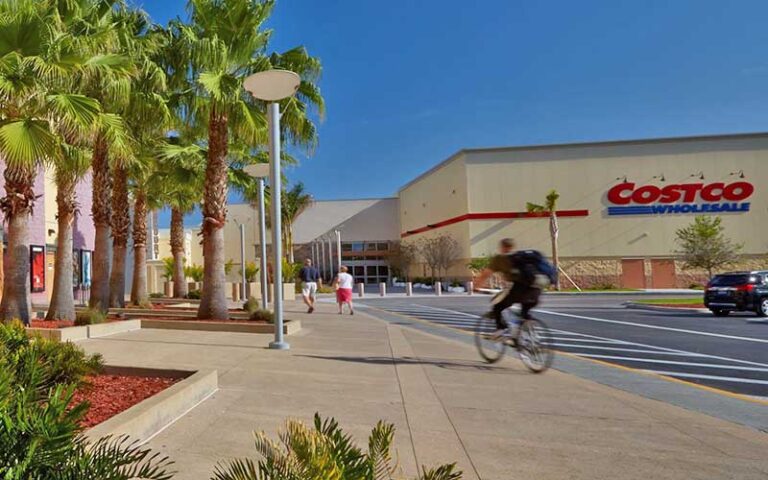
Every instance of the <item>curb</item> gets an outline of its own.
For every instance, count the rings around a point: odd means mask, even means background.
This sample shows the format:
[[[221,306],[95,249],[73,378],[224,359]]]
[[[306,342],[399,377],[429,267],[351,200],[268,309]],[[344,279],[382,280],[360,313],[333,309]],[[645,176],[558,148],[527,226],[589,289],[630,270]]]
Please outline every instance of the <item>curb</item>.
[[[673,307],[654,305],[643,304],[631,302],[624,303],[625,308],[632,309],[652,311],[663,312],[671,312],[694,313],[710,313],[709,309],[703,308]]]
[[[143,444],[191,410],[218,390],[218,375],[216,370],[201,370],[196,372],[173,370],[109,366],[104,369],[107,374],[152,376],[176,378],[186,378],[165,390],[139,403],[85,432],[86,437],[93,440],[108,436],[128,435],[132,440]]]
[[[264,334],[274,334],[275,330],[274,325],[268,324],[228,323],[208,322],[202,321],[166,320],[141,319],[141,328],[153,329],[197,331],[220,332]],[[301,330],[301,321],[293,320],[284,321],[283,329],[284,335],[291,335]]]

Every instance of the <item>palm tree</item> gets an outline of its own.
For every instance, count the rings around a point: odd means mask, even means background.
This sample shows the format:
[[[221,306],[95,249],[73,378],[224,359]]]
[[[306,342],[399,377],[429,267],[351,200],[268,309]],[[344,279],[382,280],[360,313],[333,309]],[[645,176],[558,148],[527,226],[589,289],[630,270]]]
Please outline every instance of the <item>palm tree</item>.
[[[284,243],[286,256],[290,263],[294,263],[293,234],[293,225],[298,217],[302,213],[314,203],[313,197],[305,191],[304,184],[300,181],[282,195],[282,219]]]
[[[47,3],[34,0],[17,0],[0,3],[0,35],[5,39],[0,44],[0,153],[6,164],[4,175],[6,196],[0,200],[0,207],[8,224],[8,245],[11,260],[3,286],[3,296],[0,305],[0,318],[7,320],[17,318],[28,324],[30,318],[29,247],[28,223],[35,202],[34,181],[40,167],[61,160],[67,147],[67,139],[83,139],[98,120],[100,106],[98,101],[83,95],[73,93],[71,74],[91,59],[81,57],[78,47],[71,36],[63,35],[65,28],[55,8]]]
[[[135,47],[131,27],[131,15],[126,13],[123,3],[117,0],[106,0],[107,8],[93,8],[88,19],[90,25],[109,26],[112,37],[102,45],[103,53],[122,60],[109,68],[91,69],[83,78],[83,87],[87,94],[99,100],[115,122],[120,122],[121,141],[125,152],[131,152],[130,138],[120,116],[126,109],[130,100],[132,80],[136,69],[131,56]],[[130,154],[123,156],[108,155],[115,140],[102,130],[97,132],[94,139],[92,162],[92,214],[95,230],[95,237],[92,264],[92,285],[89,306],[106,311],[110,304],[111,267],[110,262],[110,238],[112,234],[112,205],[113,167],[117,167],[118,191],[115,196],[118,202],[127,201],[122,184],[123,170],[130,158]],[[123,218],[117,220],[117,233],[119,238],[126,234],[127,226]],[[124,250],[118,243],[116,263],[124,262]],[[94,2],[98,6],[105,6],[104,2]]]
[[[560,196],[558,192],[553,189],[547,195],[543,205],[528,202],[526,205],[527,211],[531,213],[541,213],[548,214],[549,218],[549,224],[552,252],[552,260],[555,271],[559,272],[558,239],[558,235],[559,231],[557,217],[557,203]],[[557,291],[561,289],[559,275],[554,285]]]
[[[58,225],[57,248],[55,256],[53,289],[50,303],[46,316],[46,320],[65,320],[74,321],[76,317],[73,290],[73,223],[78,212],[75,188],[78,182],[86,175],[90,168],[90,151],[84,149],[70,148],[62,160],[56,163],[55,172],[55,180],[57,187],[57,219]]]
[[[228,314],[225,287],[223,228],[226,222],[226,211],[228,178],[227,171],[230,135],[254,147],[266,144],[265,104],[254,100],[243,88],[243,82],[250,74],[273,68],[278,60],[284,65],[297,64],[295,71],[303,77],[305,85],[296,97],[283,102],[283,116],[286,138],[297,144],[313,144],[316,137],[314,126],[306,116],[308,104],[322,108],[319,93],[312,83],[319,71],[319,62],[309,57],[303,49],[296,49],[297,53],[287,57],[277,56],[274,63],[265,53],[270,33],[262,28],[273,7],[273,1],[243,0],[188,0],[191,23],[187,25],[177,22],[173,25],[180,50],[186,52],[189,64],[176,72],[190,73],[192,89],[186,96],[186,120],[207,126],[207,162],[203,195],[203,225],[202,229],[205,278],[198,318],[225,318]]]
[[[202,198],[203,183],[206,159],[206,152],[204,148],[189,141],[186,137],[179,136],[171,138],[160,150],[159,156],[161,161],[157,172],[153,178],[159,192],[162,202],[171,209],[170,242],[174,268],[172,277],[174,298],[185,298],[188,292],[188,288],[184,271],[185,250],[184,243],[184,216],[195,208]]]

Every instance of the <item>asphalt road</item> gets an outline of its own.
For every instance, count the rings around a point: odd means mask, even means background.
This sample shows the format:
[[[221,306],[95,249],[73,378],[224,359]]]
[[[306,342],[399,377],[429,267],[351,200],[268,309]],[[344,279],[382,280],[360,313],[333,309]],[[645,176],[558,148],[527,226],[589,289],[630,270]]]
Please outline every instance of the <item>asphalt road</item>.
[[[724,318],[717,318],[709,314],[671,313],[626,309],[621,303],[638,297],[618,295],[560,296],[545,295],[535,316],[547,323],[552,332],[556,349],[586,358],[646,371],[731,392],[760,397],[768,397],[768,322],[751,314],[737,314]],[[376,299],[361,299],[362,303],[391,312],[466,331],[473,331],[477,316],[487,311],[490,298],[486,296],[444,296]]]

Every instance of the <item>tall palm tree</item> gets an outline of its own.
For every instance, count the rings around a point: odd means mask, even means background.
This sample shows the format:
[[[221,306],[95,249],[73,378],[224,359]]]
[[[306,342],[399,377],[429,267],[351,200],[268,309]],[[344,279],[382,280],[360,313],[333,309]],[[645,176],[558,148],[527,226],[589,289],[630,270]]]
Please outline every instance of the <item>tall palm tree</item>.
[[[90,151],[82,148],[69,148],[64,158],[55,165],[55,180],[57,187],[57,248],[55,256],[53,289],[50,303],[46,316],[46,320],[65,320],[74,321],[76,317],[73,290],[73,224],[78,213],[75,189],[78,182],[86,175],[90,168]]]
[[[294,263],[293,234],[293,225],[299,216],[315,202],[311,194],[306,193],[303,182],[299,182],[283,194],[282,199],[282,219],[284,243],[286,256],[291,263]]]
[[[111,224],[113,241],[109,306],[114,307],[125,307],[125,281],[127,245],[131,235],[131,228],[129,192],[129,179],[135,174],[132,179],[138,181],[140,187],[148,176],[147,169],[151,169],[153,161],[151,157],[164,137],[170,120],[166,96],[166,76],[164,70],[154,61],[162,50],[167,36],[163,30],[151,24],[145,12],[138,10],[121,11],[119,21],[133,38],[132,42],[124,42],[125,53],[131,57],[136,68],[131,84],[128,102],[123,112],[134,140],[135,152],[134,159],[139,165],[133,169],[124,164],[115,166],[113,175],[112,210]],[[134,257],[134,271],[137,269],[136,261],[145,263],[145,251],[136,248],[137,243],[134,238],[134,250],[140,254]],[[140,238],[137,246],[145,247],[146,233],[141,231],[141,226],[134,225],[133,233],[139,231]],[[146,289],[146,272],[140,268],[139,277],[133,277],[137,281],[145,280],[143,286],[135,285],[137,289]],[[139,294],[132,286],[132,301],[139,296],[146,302],[147,293]],[[143,189],[139,188],[136,192],[141,200]],[[139,207],[145,207],[147,203],[139,202]],[[146,221],[143,217],[138,219],[139,223]]]
[[[0,303],[0,319],[7,320],[17,318],[26,323],[30,321],[29,244],[28,222],[37,196],[33,190],[35,177],[42,166],[63,159],[68,138],[84,138],[98,121],[100,106],[98,101],[83,95],[72,93],[72,74],[90,59],[82,57],[71,37],[63,34],[65,28],[54,6],[35,0],[0,1],[0,35],[4,40],[0,45],[0,154],[7,165],[4,172],[6,196],[0,199],[0,207],[8,224],[8,244],[11,260],[3,286],[3,297]]]
[[[243,88],[243,82],[250,74],[270,69],[275,65],[265,53],[270,32],[262,28],[275,3],[270,0],[188,0],[191,22],[188,26],[177,21],[173,27],[183,51],[187,52],[188,66],[177,71],[190,73],[193,89],[187,94],[188,119],[207,126],[207,145],[208,151],[203,198],[203,246],[205,278],[198,318],[225,318],[228,314],[225,285],[223,228],[226,222],[227,188],[228,184],[227,161],[230,135],[255,147],[266,144],[265,105],[254,100]],[[307,117],[307,101],[322,108],[322,103],[317,103],[318,96],[305,95],[300,89],[298,97],[283,101],[284,125],[287,139],[298,144],[309,144],[315,142],[316,132],[313,123]],[[314,81],[319,70],[319,61],[308,62],[309,56],[291,55],[291,58],[275,57],[286,65],[304,60],[305,69],[295,69],[308,84]]]
[[[101,8],[93,8],[88,19],[90,28],[109,26],[111,35],[102,45],[102,53],[122,60],[110,68],[91,69],[83,79],[83,88],[88,95],[99,100],[106,111],[110,113],[116,122],[123,122],[120,114],[124,113],[130,101],[132,81],[136,70],[132,56],[134,39],[131,29],[131,16],[125,13],[126,8],[123,2],[118,0],[105,0],[94,3]],[[117,166],[122,181],[121,170],[130,159],[130,155],[121,156],[109,155],[109,151],[115,139],[109,137],[106,131],[97,131],[94,140],[92,162],[92,214],[95,230],[94,252],[92,262],[92,285],[89,303],[91,307],[106,311],[110,304],[110,239],[112,235],[112,204],[113,168]],[[130,143],[130,138],[123,124],[121,142]],[[120,235],[125,231],[125,222],[118,221]],[[116,198],[125,200],[121,184]],[[132,152],[132,145],[125,145],[125,152]],[[125,251],[118,248],[118,255]]]
[[[535,213],[546,213],[549,217],[549,226],[552,251],[552,261],[556,272],[559,272],[558,236],[559,232],[557,217],[557,203],[560,196],[558,192],[553,189],[546,196],[544,204],[527,203],[526,207],[528,212]],[[556,290],[560,290],[561,287],[558,275],[555,285]]]

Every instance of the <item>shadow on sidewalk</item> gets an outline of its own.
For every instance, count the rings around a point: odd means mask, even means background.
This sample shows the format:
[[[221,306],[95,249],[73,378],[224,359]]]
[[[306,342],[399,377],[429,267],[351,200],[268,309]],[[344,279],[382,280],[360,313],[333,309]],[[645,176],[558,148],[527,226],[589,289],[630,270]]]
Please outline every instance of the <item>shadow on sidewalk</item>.
[[[376,356],[363,356],[359,357],[347,356],[297,355],[303,357],[324,360],[337,361],[378,365],[429,365],[450,370],[477,371],[481,371],[500,374],[519,373],[526,373],[507,368],[500,366],[493,366],[478,362],[461,362],[442,360],[428,360],[411,357],[397,357],[399,358]]]

